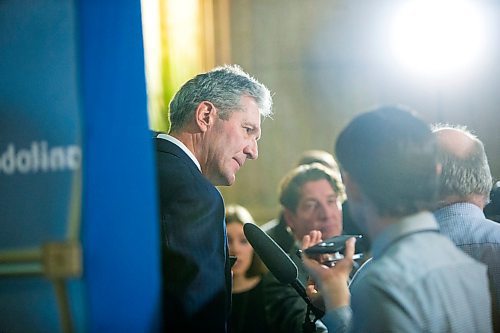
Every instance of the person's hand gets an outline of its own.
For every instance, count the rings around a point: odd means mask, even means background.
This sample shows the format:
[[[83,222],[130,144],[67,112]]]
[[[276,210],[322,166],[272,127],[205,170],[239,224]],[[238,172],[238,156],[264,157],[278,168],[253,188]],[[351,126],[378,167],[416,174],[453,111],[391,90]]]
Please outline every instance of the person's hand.
[[[310,278],[307,280],[306,293],[309,298],[311,302],[315,307],[324,311],[325,309],[325,305],[322,297],[314,280]],[[307,247],[303,245],[302,251],[306,248],[314,245],[318,243],[322,242],[322,235],[320,231],[312,231],[309,235],[309,242]],[[322,262],[322,255],[317,255],[310,258]]]
[[[312,304],[317,308],[321,310],[325,311],[325,304],[322,296],[318,289],[314,280],[310,278],[307,280],[306,293]]]
[[[350,294],[348,286],[349,275],[353,266],[353,261],[355,238],[350,238],[346,243],[344,258],[336,262],[333,267],[328,267],[310,258],[304,252],[303,261],[306,268],[307,268],[316,284],[309,284],[306,291],[311,298],[317,298],[317,292],[320,291],[327,309],[332,309],[344,306],[349,305],[350,301]],[[321,231],[311,231],[309,235],[304,236],[302,243],[303,250],[317,243],[321,240]]]

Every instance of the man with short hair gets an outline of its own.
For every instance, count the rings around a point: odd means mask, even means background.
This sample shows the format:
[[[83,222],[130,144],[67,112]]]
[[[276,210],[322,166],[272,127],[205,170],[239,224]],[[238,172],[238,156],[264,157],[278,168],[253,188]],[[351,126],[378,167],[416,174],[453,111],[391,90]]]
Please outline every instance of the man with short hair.
[[[402,107],[382,107],[356,116],[340,134],[336,143],[336,155],[339,162],[353,220],[372,240],[372,258],[359,269],[347,288],[354,250],[354,239],[350,239],[346,246],[345,257],[332,267],[327,267],[316,261],[304,256],[304,261],[325,301],[326,311],[323,320],[330,332],[491,332],[491,307],[486,266],[463,253],[446,237],[440,234],[436,220],[429,210],[435,205],[439,168],[436,157],[436,142],[429,126]],[[313,231],[302,240],[304,249],[321,240],[321,232]],[[315,291],[312,285],[307,289],[311,293]]]
[[[285,220],[282,211],[278,217],[265,223],[261,227],[285,252],[289,252],[292,247],[295,243],[295,237],[291,231]],[[336,173],[340,173],[339,167],[333,155],[327,151],[315,149],[302,151],[294,167],[307,164],[319,163],[330,169]],[[345,200],[342,205],[342,217],[343,233],[352,235],[355,234],[361,234],[360,231],[352,221],[347,208],[349,203]],[[370,239],[365,235],[361,235],[363,236],[356,244],[356,250],[367,255],[369,254],[370,248]]]
[[[459,248],[472,257],[488,266],[488,273],[493,291],[492,295],[496,301],[493,305],[495,310],[494,317],[497,321],[496,325],[500,325],[500,224],[486,218],[483,210],[488,201],[493,182],[483,143],[475,136],[463,127],[444,125],[438,125],[433,128],[438,144],[438,157],[442,167],[439,190],[439,208],[434,214],[439,224],[441,233],[449,237]]]
[[[170,134],[158,134],[155,140],[157,151],[157,164],[163,257],[164,293],[164,329],[168,332],[226,332],[231,296],[231,278],[224,219],[225,211],[222,196],[215,186],[234,184],[236,173],[248,159],[255,159],[259,156],[257,142],[261,135],[261,117],[271,116],[272,99],[268,89],[237,66],[224,66],[196,76],[185,83],[175,95],[170,104]]]
[[[283,212],[280,212],[279,217],[269,221],[262,225],[261,229],[265,231],[285,252],[289,252],[295,243],[295,237],[284,219]],[[333,155],[323,150],[312,149],[303,151],[294,165],[294,168],[298,166],[315,163],[319,163],[335,172],[339,173],[340,171]]]
[[[279,189],[279,198],[282,208],[282,218],[292,232],[294,239],[288,248],[284,249],[295,263],[298,268],[299,274],[298,278],[304,285],[307,283],[308,275],[300,259],[297,255],[297,251],[300,247],[300,239],[314,229],[322,230],[326,238],[342,234],[342,203],[346,197],[339,173],[318,163],[300,165],[287,173],[281,181]],[[310,319],[306,318],[307,310],[307,305],[295,289],[288,285],[282,284],[269,273],[264,280],[264,285],[266,297],[266,309],[273,332],[303,333],[303,324]],[[316,327],[318,332],[326,330],[324,326],[319,320]]]

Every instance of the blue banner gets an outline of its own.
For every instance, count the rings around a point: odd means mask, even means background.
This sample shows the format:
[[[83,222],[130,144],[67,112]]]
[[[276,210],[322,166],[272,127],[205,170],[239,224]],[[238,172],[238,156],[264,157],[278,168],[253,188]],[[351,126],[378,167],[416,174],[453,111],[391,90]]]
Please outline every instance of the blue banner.
[[[140,6],[140,0],[108,1],[0,0],[0,332],[157,332],[160,328],[160,261],[153,151],[148,126]]]

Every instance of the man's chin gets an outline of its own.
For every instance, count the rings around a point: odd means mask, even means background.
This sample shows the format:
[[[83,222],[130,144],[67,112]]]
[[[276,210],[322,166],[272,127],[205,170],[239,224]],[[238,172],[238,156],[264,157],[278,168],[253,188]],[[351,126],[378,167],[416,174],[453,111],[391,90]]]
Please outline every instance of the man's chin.
[[[233,185],[236,179],[236,178],[234,174],[228,177],[225,177],[222,179],[221,180],[220,186],[229,186]]]
[[[234,184],[236,180],[236,172],[239,170],[234,170],[236,171],[231,172],[226,178],[228,182],[228,186]]]

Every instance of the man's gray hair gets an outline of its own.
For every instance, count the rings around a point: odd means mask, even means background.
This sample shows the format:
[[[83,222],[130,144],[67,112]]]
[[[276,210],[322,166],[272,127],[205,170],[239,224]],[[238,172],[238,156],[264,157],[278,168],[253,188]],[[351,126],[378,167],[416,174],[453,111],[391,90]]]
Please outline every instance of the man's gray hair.
[[[462,132],[468,136],[473,140],[473,146],[469,153],[464,157],[457,156],[457,155],[440,146],[438,148],[438,157],[439,161],[442,165],[442,172],[440,177],[439,192],[440,198],[443,199],[449,196],[456,196],[464,198],[474,194],[480,195],[484,197],[485,203],[489,200],[489,194],[491,190],[493,182],[487,157],[483,144],[479,139],[463,126],[459,126],[438,124],[432,126],[433,132],[444,129],[453,129]]]
[[[245,72],[237,65],[224,65],[226,66],[217,67],[208,72],[200,74],[191,79],[184,84],[175,95],[170,103],[170,122],[171,126],[170,131],[175,131],[183,127],[194,115],[196,109],[201,102],[206,101],[211,102],[218,110],[218,116],[222,119],[228,119],[230,115],[233,111],[241,111],[240,99],[244,96],[254,97],[262,117],[270,117],[272,114],[272,98],[270,92],[267,87]]]

